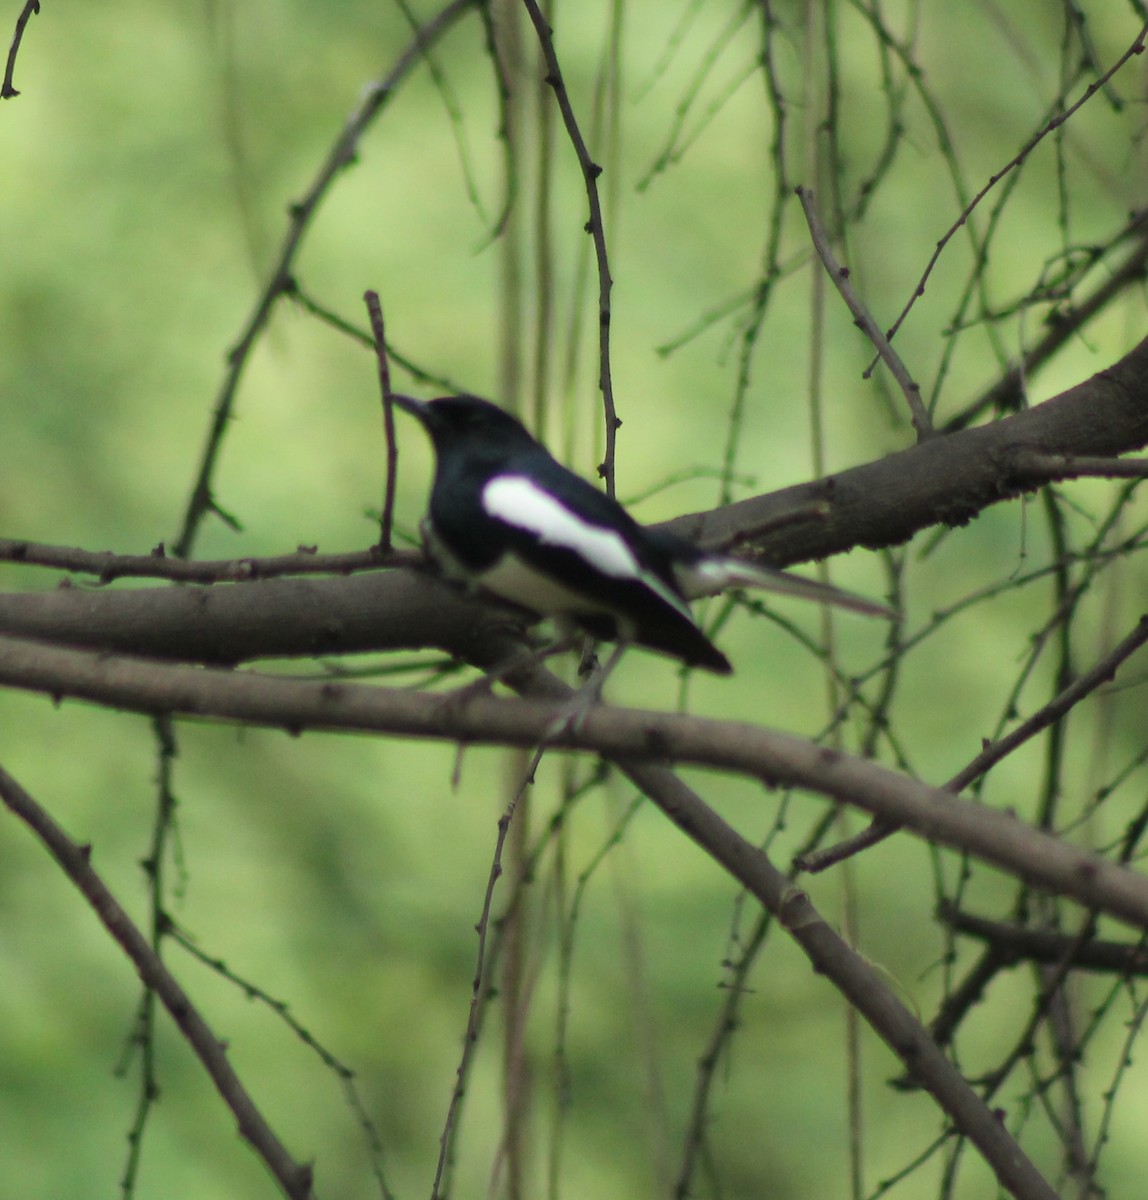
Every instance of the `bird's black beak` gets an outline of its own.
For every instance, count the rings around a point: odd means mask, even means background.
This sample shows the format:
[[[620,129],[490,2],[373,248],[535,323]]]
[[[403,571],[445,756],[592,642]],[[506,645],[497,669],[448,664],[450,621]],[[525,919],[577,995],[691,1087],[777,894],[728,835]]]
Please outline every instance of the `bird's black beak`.
[[[393,392],[391,398],[394,404],[419,420],[421,424],[429,428],[431,424],[431,410],[428,403],[407,395]]]

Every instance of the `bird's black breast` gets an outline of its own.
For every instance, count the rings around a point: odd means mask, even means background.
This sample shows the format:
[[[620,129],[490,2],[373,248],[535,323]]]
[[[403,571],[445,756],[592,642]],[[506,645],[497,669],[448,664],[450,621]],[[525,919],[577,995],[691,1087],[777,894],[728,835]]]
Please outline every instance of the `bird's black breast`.
[[[487,512],[482,501],[482,491],[491,478],[506,468],[505,462],[496,466],[478,459],[453,456],[445,460],[440,458],[429,504],[429,515],[434,537],[457,565],[476,575],[494,566],[506,551],[506,527]]]

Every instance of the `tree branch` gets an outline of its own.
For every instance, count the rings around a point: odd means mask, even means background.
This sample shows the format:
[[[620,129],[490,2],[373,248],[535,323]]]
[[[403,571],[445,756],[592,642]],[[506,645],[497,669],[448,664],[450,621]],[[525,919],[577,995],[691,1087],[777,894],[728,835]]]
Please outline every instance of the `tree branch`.
[[[1037,929],[1014,922],[996,921],[964,912],[951,903],[943,903],[938,908],[938,917],[957,932],[984,941],[994,952],[1000,966],[1012,966],[1019,962],[1030,962],[1056,966],[1069,959],[1074,968],[1123,976],[1148,976],[1148,949],[1143,942],[1127,943],[1093,938],[1078,946],[1079,936],[1048,929]]]
[[[153,569],[168,578],[198,581],[244,577],[253,581],[204,589],[149,589],[97,592],[79,589],[0,595],[0,633],[168,658],[235,663],[255,658],[467,645],[473,648],[483,631],[504,629],[512,619],[503,611],[461,597],[428,576],[412,570],[394,570],[340,578],[268,579],[263,576],[312,570],[357,571],[378,562],[369,552],[320,557],[303,554],[176,567],[172,560],[142,556],[119,558],[16,541],[0,541],[0,558],[91,572],[104,579]],[[859,545],[872,548],[898,544],[929,524],[965,524],[985,508],[1059,477],[1082,456],[1113,457],[1148,443],[1148,340],[1144,341],[1114,366],[1034,408],[985,426],[933,438],[886,458],[815,481],[665,523],[667,527],[704,545],[733,547],[778,567],[842,552]],[[410,562],[419,556],[397,554],[387,561]],[[794,513],[809,513],[808,520],[787,520]]]
[[[1028,454],[1111,457],[1139,449],[1148,443],[1148,343],[1146,339],[1110,368],[1036,406],[990,424],[934,437],[871,463],[714,510],[682,517],[670,523],[677,533],[708,546],[731,546],[756,553],[775,567],[832,555],[859,546],[875,548],[901,544],[922,528],[937,524],[966,524],[988,506],[1033,489],[1057,475],[1039,475],[1023,462]],[[825,505],[826,518],[803,525],[788,525],[754,536],[779,512]]]
[[[591,710],[577,730],[565,729],[551,740],[555,719],[568,714],[560,704],[472,696],[463,704],[450,697],[334,681],[303,681],[259,674],[171,665],[0,637],[0,683],[61,698],[74,697],[132,711],[201,717],[282,728],[294,734],[310,729],[385,733],[442,740],[532,747],[546,741],[556,749],[596,751],[614,760],[668,761],[708,766],[743,774],[773,787],[799,787],[860,808],[936,841],[982,858],[1051,891],[1061,893],[1138,926],[1148,929],[1148,879],[1022,823],[1010,814],[975,804],[876,764],[785,734],[747,724],[601,705]],[[509,683],[520,686],[542,669],[507,675]],[[556,699],[569,691],[549,692]]]
[[[223,1100],[236,1119],[240,1135],[250,1144],[290,1200],[311,1200],[312,1169],[295,1161],[264,1118],[229,1062],[225,1044],[217,1038],[191,1000],[91,865],[91,849],[77,845],[9,774],[0,767],[0,797],[11,812],[27,824],[85,898],[109,933],[132,961],[143,983],[155,992],[209,1074]]]
[[[31,16],[41,11],[40,0],[25,0],[24,6],[17,18],[13,35],[7,57],[3,80],[0,84],[0,99],[14,98],[21,93],[14,87],[14,73],[16,61],[26,26]]]
[[[830,978],[983,1154],[1007,1189],[1022,1200],[1055,1200],[1055,1194],[1009,1134],[866,959],[846,944],[799,889],[663,765],[665,759],[727,767],[773,783],[806,787],[865,807],[890,804],[907,826],[918,824],[929,837],[963,846],[1057,888],[1073,891],[1083,902],[1148,925],[1148,882],[1001,814],[965,803],[874,765],[769,731],[679,716],[600,707],[590,711],[575,731],[564,727],[554,747],[601,750],[611,757],[678,827],[773,912],[806,953],[817,972]],[[314,683],[125,659],[0,639],[0,680],[61,696],[76,696],[139,711],[166,711],[284,727],[294,734],[308,728],[389,732],[451,740],[537,746],[553,729],[556,715],[568,714],[570,690],[539,667],[517,682],[561,703],[475,698],[462,705],[452,698],[337,683]]]
[[[51,568],[71,573],[93,575],[102,585],[121,578],[147,578],[206,584],[247,581],[290,575],[342,575],[389,566],[412,566],[425,561],[422,552],[417,550],[391,551],[381,556],[377,547],[345,553],[320,554],[312,548],[300,547],[295,553],[266,557],[249,557],[221,560],[191,560],[167,556],[165,548],[161,543],[148,555],[131,555],[38,543],[20,539],[0,538],[0,561]]]

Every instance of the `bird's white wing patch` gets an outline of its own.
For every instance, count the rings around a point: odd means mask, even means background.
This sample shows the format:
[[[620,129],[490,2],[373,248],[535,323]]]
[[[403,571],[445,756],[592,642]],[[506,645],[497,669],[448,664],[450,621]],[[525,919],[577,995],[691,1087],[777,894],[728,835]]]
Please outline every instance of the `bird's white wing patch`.
[[[573,551],[597,571],[615,578],[639,578],[645,575],[624,539],[614,531],[586,522],[524,476],[506,475],[492,478],[482,490],[482,503],[488,514],[508,524],[533,534],[544,544],[556,546]]]
[[[490,516],[536,536],[540,543],[570,550],[586,562],[590,569],[617,579],[631,579],[642,584],[666,603],[692,621],[692,615],[683,600],[661,580],[642,567],[623,537],[617,532],[582,519],[526,476],[502,475],[493,478],[483,487],[481,499],[484,508]],[[551,608],[550,611],[577,611],[571,608]]]

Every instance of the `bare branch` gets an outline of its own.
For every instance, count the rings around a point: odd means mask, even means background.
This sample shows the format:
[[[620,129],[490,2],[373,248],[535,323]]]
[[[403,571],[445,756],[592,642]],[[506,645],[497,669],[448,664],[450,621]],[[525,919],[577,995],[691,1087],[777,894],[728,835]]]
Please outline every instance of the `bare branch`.
[[[1136,628],[1109,653],[1005,737],[984,745],[982,752],[945,785],[946,790],[957,793],[982,776],[1011,753],[1059,720],[1088,695],[1114,678],[1119,667],[1148,641],[1148,617],[1141,619]],[[802,870],[817,873],[879,843],[895,832],[897,827],[878,820],[860,833],[833,846],[801,857],[795,864]]]
[[[90,847],[78,846],[7,772],[0,768],[0,797],[9,810],[28,825],[85,898],[109,933],[129,957],[146,987],[155,991],[208,1073],[220,1095],[235,1118],[240,1132],[277,1180],[284,1195],[293,1200],[309,1200],[313,1196],[311,1168],[294,1160],[266,1121],[232,1067],[224,1044],[212,1031],[197,1008],[92,867]]]
[[[175,556],[189,557],[202,519],[210,512],[219,510],[212,493],[212,481],[226,429],[231,419],[240,379],[253,349],[279,299],[291,291],[293,265],[307,229],[338,175],[354,162],[360,138],[390,100],[395,89],[423,57],[425,50],[444,34],[463,13],[476,6],[476,0],[453,0],[418,31],[385,78],[369,86],[344,126],[303,198],[290,206],[288,228],[276,261],[237,341],[227,354],[227,369],[216,397],[213,418],[180,531],[172,548]]]
[[[555,749],[596,751],[616,760],[669,760],[735,771],[773,786],[800,787],[866,810],[930,839],[970,853],[1040,885],[1148,929],[1148,880],[1001,812],[969,802],[878,765],[792,736],[742,723],[604,706],[592,710],[577,730],[563,730],[550,741],[554,721],[569,711],[549,703],[476,697],[462,704],[447,697],[333,681],[300,681],[254,673],[195,668],[50,646],[0,637],[0,683],[61,698],[77,697],[115,708],[245,722],[290,730],[337,730],[384,733],[431,739],[534,747],[547,740]],[[513,687],[522,681],[518,673],[507,676]]]
[[[840,265],[833,252],[828,234],[817,213],[813,191],[799,185],[796,190],[808,223],[813,244],[831,280],[853,315],[855,323],[874,345],[880,357],[888,366],[906,401],[919,440],[933,434],[932,424],[920,396],[920,387],[913,379],[902,361],[876,323],[852,286],[849,269]]]
[[[379,295],[376,291],[368,290],[364,296],[372,329],[379,376],[386,450],[385,484],[378,549],[381,555],[387,555],[391,549],[398,455],[393,414],[392,393],[385,326]]]
[[[376,548],[337,554],[319,554],[314,548],[300,547],[296,553],[262,558],[256,557],[219,560],[190,560],[168,557],[162,543],[147,555],[121,555],[108,551],[98,552],[15,539],[0,538],[0,561],[56,569],[72,573],[94,575],[102,585],[120,578],[148,578],[205,584],[246,581],[293,575],[342,575],[389,566],[412,566],[424,561],[421,551],[392,551],[382,558]]]
[[[21,93],[15,88],[13,80],[16,61],[26,26],[32,15],[41,12],[40,0],[25,0],[24,6],[16,21],[13,37],[9,50],[2,84],[0,84],[0,99],[14,98]]]
[[[597,181],[603,170],[591,157],[573,110],[555,50],[551,27],[534,0],[524,0],[527,11],[534,26],[547,68],[546,82],[553,90],[567,132],[582,172],[589,205],[589,218],[585,229],[592,237],[596,255],[599,281],[598,312],[599,344],[599,384],[603,399],[605,418],[605,454],[599,472],[605,483],[607,494],[615,496],[615,454],[618,419],[613,396],[610,343],[612,277],[610,271],[600,196]]]

